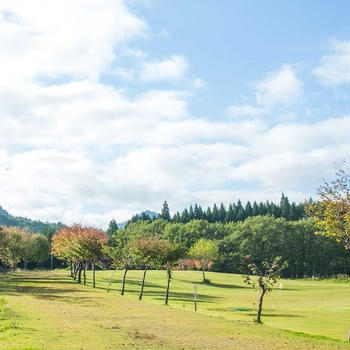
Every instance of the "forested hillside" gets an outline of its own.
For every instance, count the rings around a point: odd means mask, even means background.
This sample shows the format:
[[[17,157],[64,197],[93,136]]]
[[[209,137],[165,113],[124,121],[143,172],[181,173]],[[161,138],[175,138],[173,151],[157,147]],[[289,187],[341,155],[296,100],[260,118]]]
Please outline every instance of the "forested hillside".
[[[39,220],[34,220],[23,217],[14,216],[10,214],[0,206],[0,225],[9,226],[13,226],[17,227],[28,228],[31,232],[40,233],[54,232],[63,226],[61,223],[55,223],[43,222]]]

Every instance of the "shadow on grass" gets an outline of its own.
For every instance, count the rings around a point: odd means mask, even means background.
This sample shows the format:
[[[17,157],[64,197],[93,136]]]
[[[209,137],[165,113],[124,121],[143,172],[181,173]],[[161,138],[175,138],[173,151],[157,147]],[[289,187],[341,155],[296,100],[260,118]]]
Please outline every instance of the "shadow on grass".
[[[0,279],[0,294],[11,295],[31,295],[35,296],[42,295],[51,295],[65,293],[78,292],[83,293],[87,291],[79,288],[77,289],[64,286],[68,284],[70,286],[79,285],[78,283],[69,277],[64,277],[60,276],[54,277],[33,277],[27,274],[22,274],[23,278],[16,274],[8,274],[6,275],[2,275]],[[56,284],[61,284],[62,286],[60,289]]]

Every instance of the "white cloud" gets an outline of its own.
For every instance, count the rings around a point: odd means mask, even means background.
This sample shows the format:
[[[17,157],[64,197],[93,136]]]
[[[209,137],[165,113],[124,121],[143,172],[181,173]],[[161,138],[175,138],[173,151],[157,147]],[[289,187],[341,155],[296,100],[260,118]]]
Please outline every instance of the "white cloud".
[[[265,112],[264,108],[252,106],[250,105],[232,105],[227,107],[226,112],[231,116],[246,116],[261,115],[265,113]]]
[[[350,41],[333,41],[330,46],[331,53],[322,57],[320,63],[312,72],[313,76],[314,74],[322,84],[327,85],[333,86],[333,85],[349,83],[350,81]]]
[[[100,73],[107,68],[114,58],[114,49],[117,45],[135,37],[140,37],[148,30],[145,22],[128,11],[122,1],[107,0],[102,3],[96,0],[86,1],[82,0],[74,1],[64,0],[48,2],[44,0],[20,1],[5,0],[0,2],[0,50],[1,56],[0,77],[9,81],[35,78],[45,76],[56,78],[60,76],[68,76],[87,79],[98,79]]]
[[[276,107],[291,107],[300,97],[302,93],[302,82],[298,79],[294,70],[289,65],[283,65],[280,70],[267,73],[263,79],[254,83],[253,85],[255,92],[255,101],[256,105],[249,104],[237,105],[231,105],[226,108],[226,113],[231,116],[235,117],[264,115]]]
[[[294,71],[290,66],[286,65],[279,70],[274,72],[270,72],[260,81],[255,84],[256,96],[256,100],[258,104],[269,107],[280,104],[282,105],[289,106],[296,102],[300,96],[302,92],[302,83],[297,77]]]
[[[159,61],[144,62],[141,69],[140,74],[140,79],[144,81],[155,81],[164,80],[173,81],[177,81],[183,78],[188,65],[186,59],[182,56],[174,55],[170,57]]]
[[[322,175],[326,175],[334,161],[342,159],[349,145],[348,129],[349,117],[335,118],[312,124],[280,124],[270,129],[264,121],[251,118],[245,121],[229,120],[214,121],[192,117],[188,107],[190,95],[184,91],[171,89],[157,90],[145,90],[132,94],[128,90],[105,84],[100,79],[102,74],[113,72],[124,79],[151,81],[181,81],[197,88],[205,87],[205,82],[199,78],[186,80],[187,62],[184,57],[176,55],[160,60],[141,62],[148,56],[142,51],[128,46],[129,40],[143,36],[148,27],[146,23],[128,10],[122,1],[34,1],[2,1],[0,5],[0,54],[2,61],[0,68],[0,204],[14,214],[45,220],[60,220],[67,223],[78,222],[105,226],[112,217],[120,221],[129,218],[133,213],[147,209],[159,210],[164,198],[168,200],[173,210],[182,208],[191,202],[198,201],[204,206],[219,201],[231,201],[240,199],[278,199],[281,190],[290,189],[291,199],[303,199],[303,189],[307,196]],[[301,84],[291,67],[285,66],[279,71],[270,73],[256,85],[256,105],[230,106],[229,111],[236,115],[257,115],[276,105],[288,106],[297,99],[301,92]],[[135,60],[134,68],[122,68],[118,66],[120,54]],[[245,184],[254,181],[258,191],[244,188]]]

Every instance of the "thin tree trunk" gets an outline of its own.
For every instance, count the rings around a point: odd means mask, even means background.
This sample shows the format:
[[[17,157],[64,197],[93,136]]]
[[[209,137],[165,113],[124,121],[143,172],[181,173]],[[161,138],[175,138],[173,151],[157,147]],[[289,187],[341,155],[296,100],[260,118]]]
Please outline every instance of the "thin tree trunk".
[[[167,284],[165,298],[165,305],[168,305],[169,293],[170,286],[171,274],[170,269],[170,265],[171,264],[167,263]]]
[[[95,266],[94,262],[91,262],[92,268],[93,283],[93,287],[94,289],[96,285],[95,280]]]
[[[258,303],[257,316],[256,321],[259,323],[261,323],[261,314],[262,310],[263,298],[266,292],[266,288],[264,287],[260,278],[259,278],[258,282],[261,289],[261,293],[260,294]]]
[[[204,269],[204,267],[202,267],[202,271],[203,283],[207,282],[206,281]]]
[[[86,264],[84,264],[83,267],[83,282],[85,286],[86,284]]]
[[[148,266],[146,265],[144,270],[143,277],[140,290],[139,296],[139,300],[142,300],[143,293],[144,287],[145,278]]]
[[[73,272],[73,265],[71,260],[70,263],[70,274],[72,278],[74,277]]]
[[[78,270],[78,283],[81,283],[81,277],[82,267],[79,263]]]
[[[128,268],[125,267],[123,275],[122,282],[121,295],[124,295],[125,287],[125,282],[128,269]]]
[[[74,264],[74,278],[73,276],[74,280],[76,280],[78,271],[78,265],[76,261]]]
[[[27,270],[27,259],[25,259],[24,262],[24,270]]]
[[[110,280],[107,288],[107,292],[109,292],[111,284],[112,284],[112,280],[115,273],[116,273],[117,269],[115,269],[110,278]]]

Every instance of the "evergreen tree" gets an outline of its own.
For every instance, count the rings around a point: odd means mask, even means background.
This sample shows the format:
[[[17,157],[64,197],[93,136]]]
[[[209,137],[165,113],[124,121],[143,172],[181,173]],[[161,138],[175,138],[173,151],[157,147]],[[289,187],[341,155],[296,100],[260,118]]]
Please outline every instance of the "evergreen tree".
[[[219,221],[223,223],[225,221],[226,215],[226,210],[222,202],[219,209]]]
[[[169,207],[167,201],[164,201],[161,213],[161,218],[167,221],[170,221],[170,214]]]
[[[191,221],[195,219],[194,211],[192,205],[190,205],[190,208],[188,213],[189,219],[189,221]]]
[[[288,218],[290,220],[295,220],[299,219],[297,217],[297,213],[296,206],[295,202],[293,202],[290,207]]]
[[[172,221],[176,223],[182,222],[181,221],[181,219],[179,211],[177,211],[173,216]]]
[[[282,217],[286,219],[290,218],[289,217],[290,209],[290,204],[288,198],[289,197],[284,196],[283,192],[281,198],[280,203],[280,207],[281,217]]]
[[[236,220],[239,221],[244,221],[246,217],[245,214],[245,212],[240,200],[238,200],[237,205],[237,213]]]
[[[245,213],[246,217],[249,217],[253,215],[253,210],[250,202],[249,200],[246,204],[245,209]]]
[[[218,222],[220,219],[218,209],[216,205],[217,204],[214,204],[212,212],[212,222]]]
[[[213,222],[212,215],[212,213],[210,207],[208,207],[205,214],[206,220],[211,223]]]
[[[267,210],[266,205],[262,202],[260,202],[259,205],[259,211],[260,215],[265,215],[267,214]]]
[[[190,221],[189,218],[189,214],[187,208],[185,208],[181,214],[180,221],[182,223],[186,223]]]
[[[235,217],[234,218],[234,213],[232,204],[230,204],[228,209],[226,213],[225,222],[225,223],[232,222],[233,222]]]
[[[197,219],[203,219],[203,211],[201,207],[196,204],[195,203],[194,212],[194,218]]]
[[[259,207],[256,201],[254,201],[252,211],[252,215],[254,216],[258,216],[260,212],[259,211]]]
[[[113,235],[117,232],[118,228],[118,226],[115,220],[113,219],[112,219],[109,224],[107,231],[106,231],[108,239],[109,242],[113,242]]]

